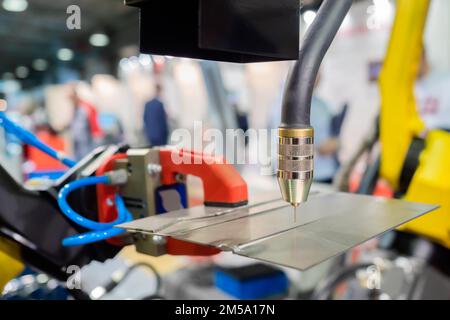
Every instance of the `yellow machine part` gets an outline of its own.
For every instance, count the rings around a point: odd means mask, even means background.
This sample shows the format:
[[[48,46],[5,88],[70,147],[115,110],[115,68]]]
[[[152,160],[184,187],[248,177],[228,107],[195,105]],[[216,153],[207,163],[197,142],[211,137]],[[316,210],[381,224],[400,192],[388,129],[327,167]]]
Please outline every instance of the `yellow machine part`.
[[[20,259],[20,249],[18,245],[9,240],[0,237],[0,293],[5,285],[13,278],[20,274],[23,271],[24,267]]]
[[[424,130],[424,125],[417,111],[414,93],[414,86],[417,76],[419,64],[423,48],[423,36],[429,4],[429,0],[396,0],[397,12],[391,35],[390,42],[381,73],[379,85],[381,94],[380,137],[382,148],[382,153],[380,173],[394,188],[398,188],[399,179],[405,158],[412,139]]]
[[[439,204],[441,208],[420,218],[414,220],[403,226],[402,230],[413,232],[426,236],[447,247],[450,248],[450,133],[436,130],[428,133],[426,140],[426,149],[420,154],[419,164],[408,189],[405,199],[411,201],[435,204]]]
[[[380,127],[380,137],[382,148],[382,152],[380,174],[396,189],[398,185],[402,169],[407,152],[413,138],[420,135],[424,130],[424,125],[418,113],[414,95],[414,87],[423,48],[423,37],[430,0],[396,0],[397,12],[387,54],[380,78],[381,104]],[[425,140],[425,149],[420,156],[419,165],[409,186],[405,199],[412,201],[440,205],[440,209],[404,225],[399,229],[425,236],[445,246],[450,249],[450,133],[435,130],[428,133]]]

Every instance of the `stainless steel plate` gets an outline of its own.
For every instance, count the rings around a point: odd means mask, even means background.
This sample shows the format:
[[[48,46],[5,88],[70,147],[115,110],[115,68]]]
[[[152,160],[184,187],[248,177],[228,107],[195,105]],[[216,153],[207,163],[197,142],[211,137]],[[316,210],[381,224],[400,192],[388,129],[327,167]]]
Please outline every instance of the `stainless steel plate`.
[[[237,254],[302,270],[306,269],[400,225],[437,208],[437,206],[369,196],[340,193],[326,193],[311,196],[309,201],[298,207],[295,219],[292,207],[281,200],[273,200],[236,209],[210,208],[201,206],[133,221],[119,226],[129,231],[167,236],[195,243],[218,247],[224,250],[230,250]]]

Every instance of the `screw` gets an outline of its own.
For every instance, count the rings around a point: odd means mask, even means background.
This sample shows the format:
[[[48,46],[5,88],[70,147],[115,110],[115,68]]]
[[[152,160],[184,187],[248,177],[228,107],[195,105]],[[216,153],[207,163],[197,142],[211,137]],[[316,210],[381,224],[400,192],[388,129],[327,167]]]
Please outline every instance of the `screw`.
[[[106,201],[106,203],[108,207],[112,207],[114,204],[114,203],[109,197]]]
[[[176,174],[175,176],[175,180],[179,183],[183,183],[185,182],[185,178],[184,175],[180,174]]]
[[[166,241],[165,237],[158,235],[153,235],[152,240],[154,244],[158,245],[162,245],[166,243]]]
[[[157,164],[148,164],[147,169],[148,174],[151,174],[149,175],[154,176],[158,174],[162,171],[161,165]]]

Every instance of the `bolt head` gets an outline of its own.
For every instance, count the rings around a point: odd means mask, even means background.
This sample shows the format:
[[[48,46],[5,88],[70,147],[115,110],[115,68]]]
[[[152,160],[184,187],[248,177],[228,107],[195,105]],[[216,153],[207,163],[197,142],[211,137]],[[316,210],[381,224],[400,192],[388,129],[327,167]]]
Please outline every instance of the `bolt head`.
[[[162,171],[161,165],[157,164],[148,164],[147,169],[148,174],[151,174],[149,175],[154,176],[158,174]]]
[[[108,207],[112,207],[114,205],[114,201],[113,203],[112,199],[108,198],[106,201],[106,203]]]
[[[167,242],[166,241],[165,237],[158,235],[153,235],[152,238],[153,243],[157,245],[163,245]]]

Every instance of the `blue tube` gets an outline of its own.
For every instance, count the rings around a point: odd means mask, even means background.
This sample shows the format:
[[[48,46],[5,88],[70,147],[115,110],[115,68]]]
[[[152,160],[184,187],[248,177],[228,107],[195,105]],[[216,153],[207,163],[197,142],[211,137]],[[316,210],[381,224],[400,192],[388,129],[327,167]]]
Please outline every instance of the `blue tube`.
[[[69,167],[72,167],[76,165],[76,162],[71,159],[64,156],[41,141],[32,133],[19,126],[12,121],[6,116],[5,112],[0,112],[0,124],[5,130],[7,132],[16,136],[20,140],[24,143],[35,147],[50,156],[60,161],[65,165]]]
[[[96,242],[121,235],[127,232],[123,229],[115,228],[114,227],[106,230],[94,231],[71,237],[66,238],[62,242],[63,246],[75,246],[87,244]],[[115,202],[116,200],[116,205],[119,215],[124,215],[125,217],[124,221],[118,222],[121,223],[127,222],[133,220],[131,213],[127,210],[125,206],[121,197],[116,194]]]
[[[63,246],[76,246],[83,245],[100,241],[124,234],[125,230],[118,228],[112,228],[102,231],[93,231],[79,235],[71,237],[65,238],[62,242]]]
[[[109,183],[109,178],[106,176],[101,176],[97,177],[90,177],[77,180],[67,184],[61,189],[58,195],[58,203],[61,210],[68,218],[84,228],[92,230],[91,232],[67,238],[62,241],[64,246],[73,246],[91,243],[107,239],[125,233],[123,229],[114,228],[115,225],[122,223],[127,222],[132,220],[132,216],[125,206],[122,198],[118,195],[115,196],[115,200],[118,213],[117,219],[115,221],[107,223],[101,223],[83,217],[73,210],[67,202],[67,198],[70,193],[75,190],[86,186],[95,185],[101,183]]]
[[[102,230],[108,229],[112,227],[125,218],[119,214],[122,212],[118,212],[118,216],[116,220],[112,222],[108,223],[100,223],[86,218],[80,215],[71,208],[67,201],[67,196],[73,191],[80,188],[101,183],[106,184],[110,182],[107,176],[100,176],[98,177],[89,177],[76,180],[65,185],[60,191],[58,195],[58,203],[60,208],[65,215],[70,219],[79,225],[87,229]]]

